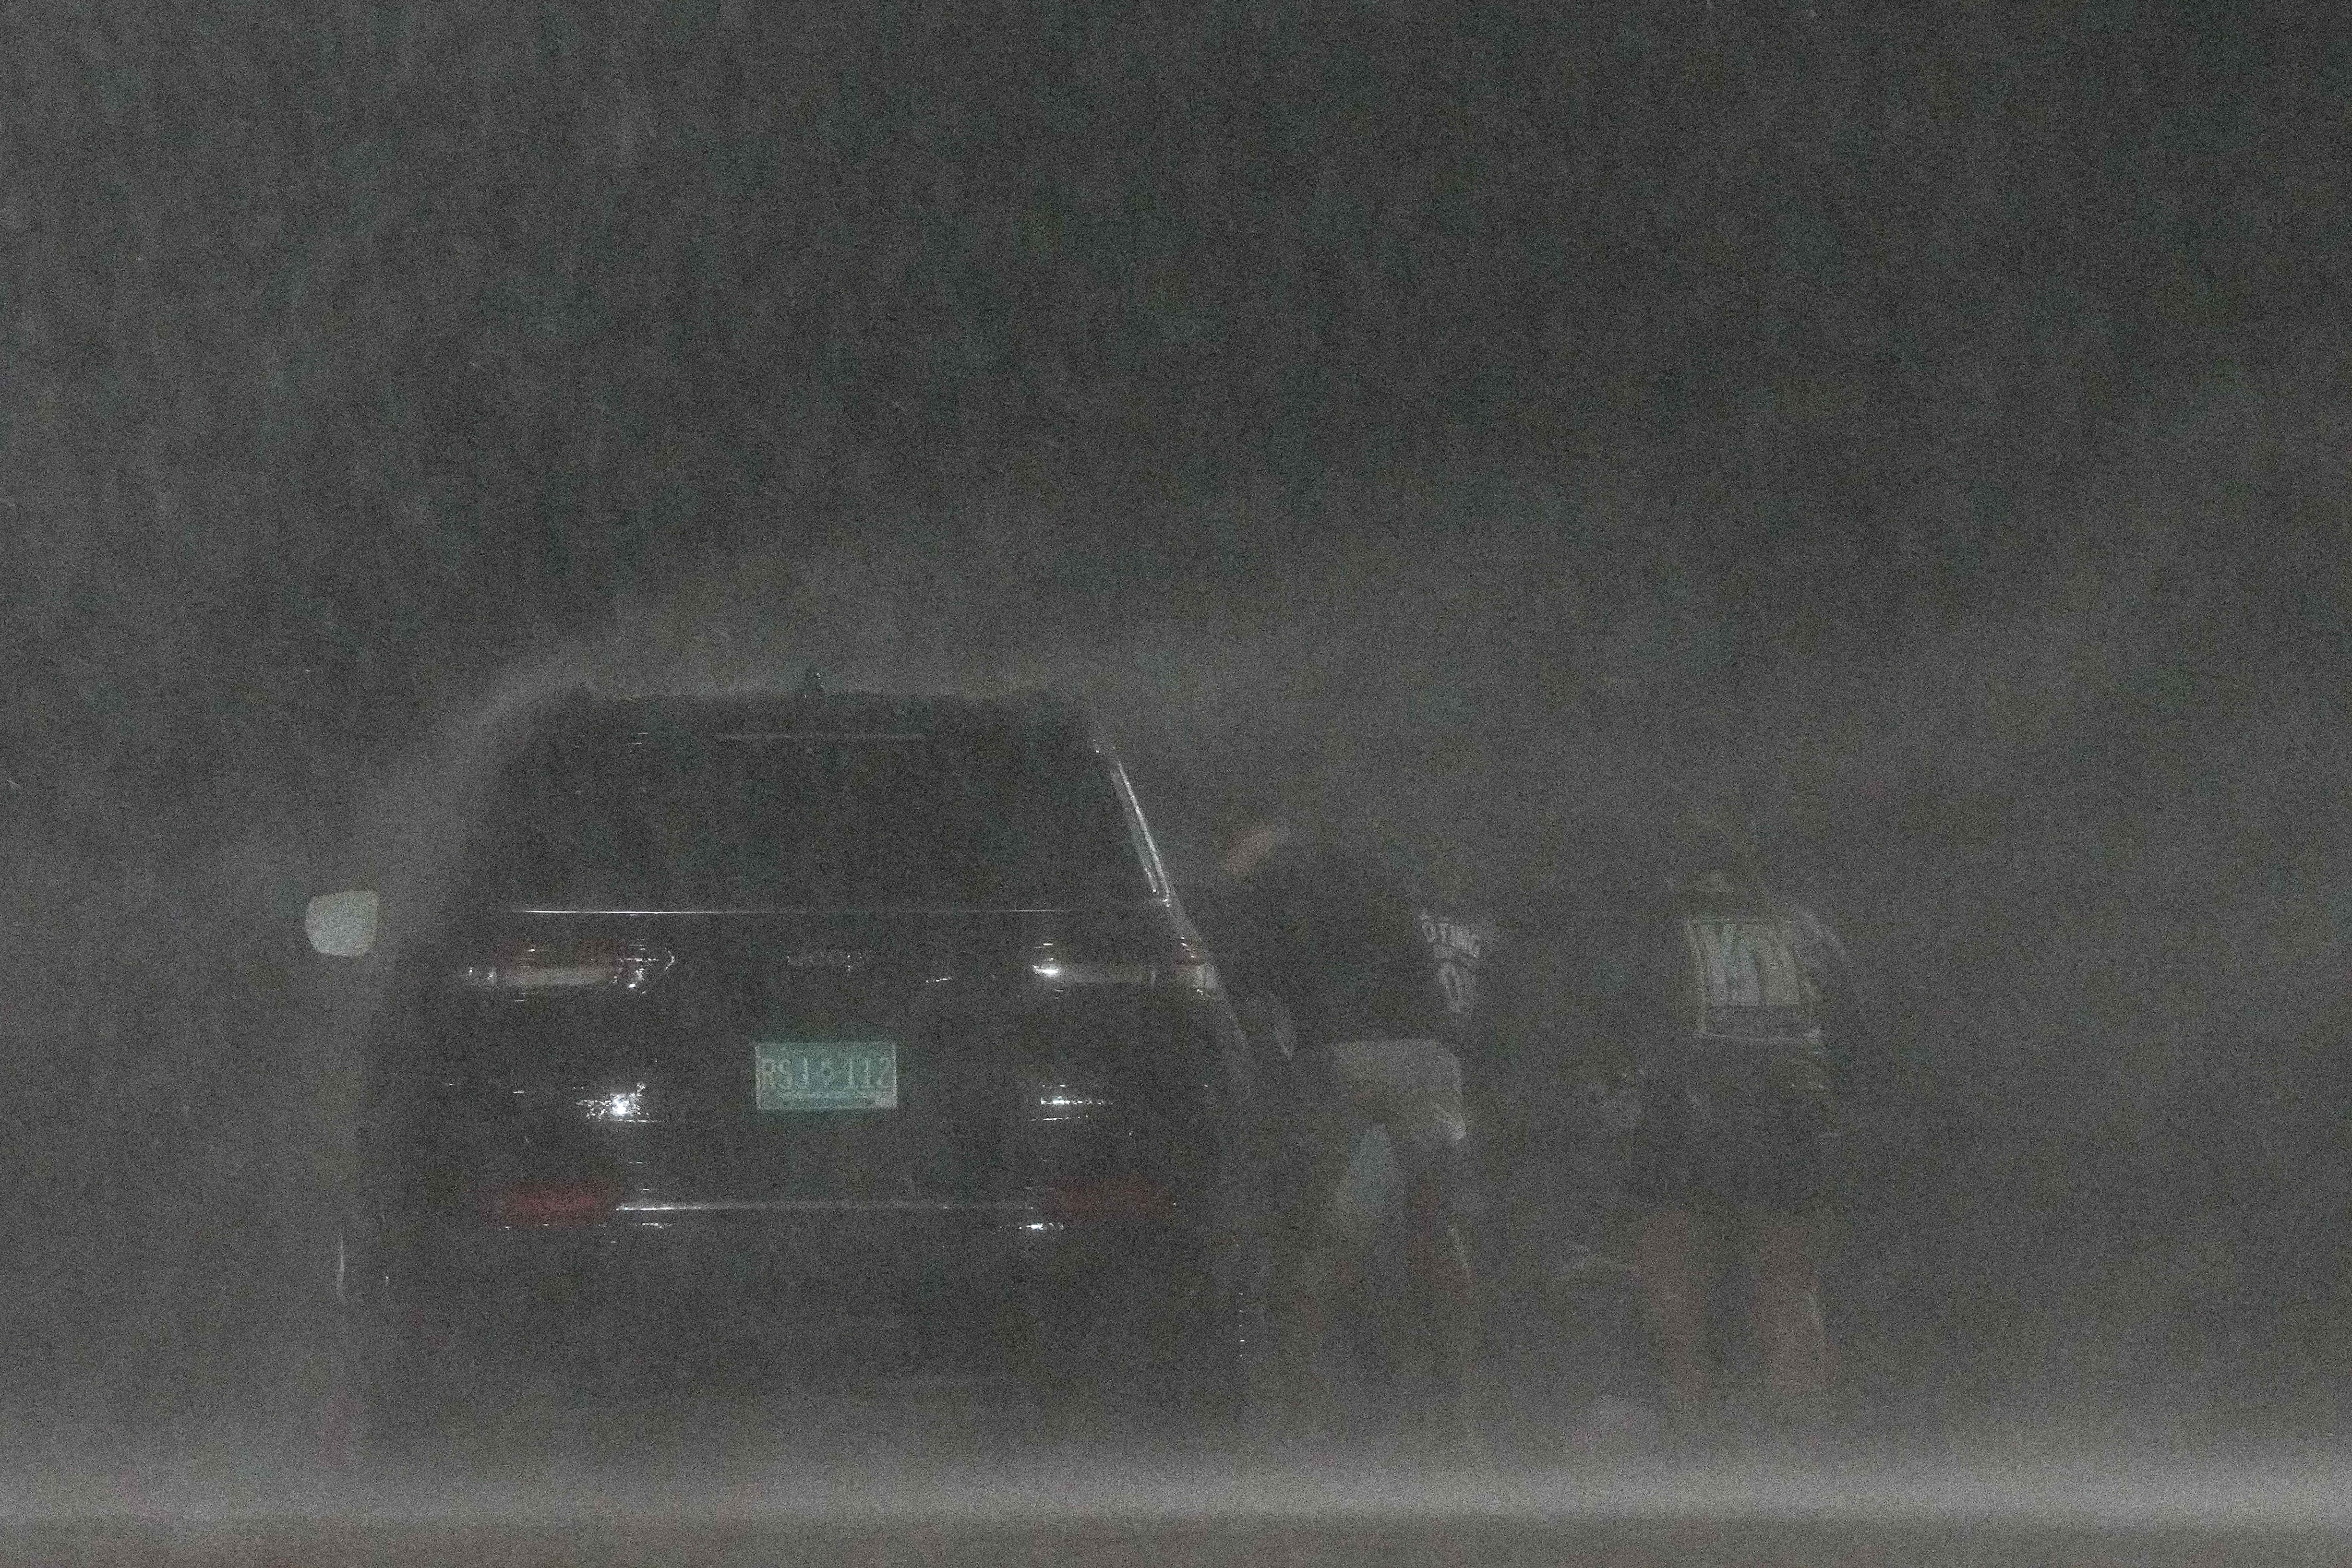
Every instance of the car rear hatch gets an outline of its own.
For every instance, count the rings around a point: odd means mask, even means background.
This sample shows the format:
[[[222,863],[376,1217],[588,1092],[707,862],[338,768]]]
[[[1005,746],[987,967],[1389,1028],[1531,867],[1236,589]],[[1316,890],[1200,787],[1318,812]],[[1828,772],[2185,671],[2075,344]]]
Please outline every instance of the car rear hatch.
[[[1115,1100],[1130,1144],[1177,1131],[1169,1119],[1204,1092],[1210,1065],[1182,985],[1151,983],[1149,963],[1123,963],[1120,982],[1064,985],[1035,972],[1069,946],[1065,917],[1036,914],[519,915],[489,948],[491,961],[447,965],[452,982],[433,1008],[429,1071],[448,1114],[509,1128],[515,1179],[523,1179],[522,1141],[616,1174],[631,1212],[801,1203],[975,1204],[1023,1197],[1035,1175],[1024,1128],[1104,1116]],[[1139,910],[1127,923],[1147,932],[1160,911]],[[1162,932],[1162,968],[1176,946]]]
[[[1213,982],[1143,860],[1117,774],[1052,739],[756,733],[750,739],[597,735],[527,756],[479,842],[478,911],[423,958],[415,976],[419,1009],[400,1038],[415,1197],[442,1219],[502,1233],[621,1229],[700,1269],[770,1269],[838,1279],[1002,1264],[1011,1240],[1177,1222],[1206,1189],[1215,1145],[1220,1041],[1206,1007]]]

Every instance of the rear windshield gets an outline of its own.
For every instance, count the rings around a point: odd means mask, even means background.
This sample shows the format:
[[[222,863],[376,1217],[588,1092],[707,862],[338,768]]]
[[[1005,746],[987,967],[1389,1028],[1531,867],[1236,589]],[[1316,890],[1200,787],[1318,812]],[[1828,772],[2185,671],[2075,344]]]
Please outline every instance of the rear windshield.
[[[472,857],[485,898],[512,904],[584,908],[903,907],[1040,907],[1146,895],[1149,890],[1108,769],[1065,733],[970,734],[657,734],[542,739],[508,769]]]

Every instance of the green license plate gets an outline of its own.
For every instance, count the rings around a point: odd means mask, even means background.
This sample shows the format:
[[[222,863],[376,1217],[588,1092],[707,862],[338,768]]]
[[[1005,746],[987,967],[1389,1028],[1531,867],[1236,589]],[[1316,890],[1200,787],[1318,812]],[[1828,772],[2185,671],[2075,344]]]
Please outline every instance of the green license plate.
[[[779,1041],[753,1042],[756,1108],[763,1112],[867,1110],[895,1109],[897,1103],[896,1044],[886,1041]]]

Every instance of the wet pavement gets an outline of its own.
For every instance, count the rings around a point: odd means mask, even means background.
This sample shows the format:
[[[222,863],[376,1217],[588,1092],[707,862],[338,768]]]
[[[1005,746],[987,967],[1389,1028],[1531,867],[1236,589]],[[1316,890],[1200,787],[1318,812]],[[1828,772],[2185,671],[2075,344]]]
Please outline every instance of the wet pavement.
[[[195,1564],[265,1568],[316,1563],[392,1568],[597,1565],[821,1563],[887,1564],[1098,1564],[1105,1568],[1223,1564],[1539,1564],[1726,1568],[1731,1564],[1822,1568],[2051,1565],[2229,1568],[2334,1568],[2347,1560],[2343,1535],[2177,1530],[2159,1531],[1999,1525],[1858,1525],[1697,1520],[1666,1521],[1591,1520],[1537,1524],[1472,1520],[1368,1527],[1292,1521],[1180,1525],[1113,1522],[973,1525],[950,1520],[859,1531],[784,1525],[641,1523],[393,1525],[364,1523],[252,1526],[196,1531],[103,1526],[13,1532],[2,1542],[14,1560],[41,1563]]]
[[[285,1437],[198,1440],[190,1433],[15,1466],[0,1496],[0,1558],[26,1563],[257,1564],[1249,1563],[1971,1564],[2339,1564],[2352,1561],[2352,1462],[2305,1448],[2130,1449],[2088,1443],[2061,1432],[1989,1434],[1934,1449],[1894,1440],[1811,1450],[1753,1447],[1677,1452],[1638,1432],[1591,1433],[1465,1455],[1420,1451],[1377,1435],[1243,1453],[1199,1442],[1173,1444],[1091,1422],[1044,1427],[978,1390],[944,1385],[863,1398],[784,1395],[604,1408],[526,1400],[405,1455],[331,1455]]]

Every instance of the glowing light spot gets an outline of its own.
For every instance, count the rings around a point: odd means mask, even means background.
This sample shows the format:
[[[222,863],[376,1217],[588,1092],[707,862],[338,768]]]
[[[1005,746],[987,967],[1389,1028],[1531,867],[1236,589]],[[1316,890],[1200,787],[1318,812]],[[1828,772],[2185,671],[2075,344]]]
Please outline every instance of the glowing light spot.
[[[645,1119],[645,1085],[641,1083],[628,1089],[616,1090],[578,1102],[581,1110],[592,1120],[620,1122],[634,1122]]]

